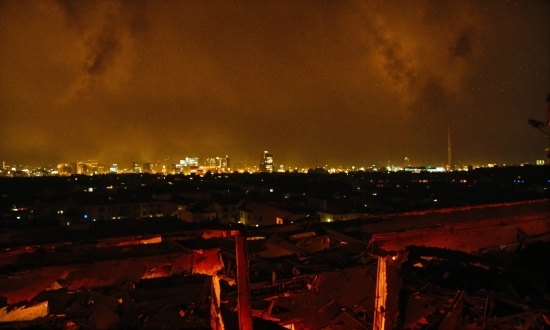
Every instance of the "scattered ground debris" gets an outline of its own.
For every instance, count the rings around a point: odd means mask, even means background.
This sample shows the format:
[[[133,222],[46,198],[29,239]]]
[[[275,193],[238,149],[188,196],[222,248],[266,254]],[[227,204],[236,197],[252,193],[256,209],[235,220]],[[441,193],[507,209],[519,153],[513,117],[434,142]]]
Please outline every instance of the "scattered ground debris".
[[[235,271],[235,242],[229,230],[179,232],[173,236],[143,235],[112,237],[105,240],[92,240],[20,247],[0,252],[0,319],[3,328],[32,327],[58,329],[110,329],[137,328],[142,329],[181,328],[185,329],[236,328],[237,290]],[[393,239],[401,237],[412,243],[419,227],[424,226],[421,233],[427,235],[433,227],[436,234],[447,229],[446,225],[426,225],[420,221],[434,222],[434,214],[394,219],[330,224],[311,222],[255,231],[249,235],[248,254],[251,302],[255,323],[265,329],[368,329],[373,327],[375,298],[379,257],[368,243],[371,237],[387,238],[376,249],[395,245]],[[483,216],[473,212],[477,224],[496,224],[503,232],[491,231],[495,238],[489,242],[503,242],[504,235],[512,237],[513,241],[469,251],[475,240],[471,239],[464,250],[421,245],[437,240],[424,240],[388,254],[388,277],[393,277],[399,305],[397,324],[406,329],[540,329],[550,326],[550,266],[547,260],[550,250],[539,215],[525,217],[532,226],[511,228],[521,221],[521,215],[503,225],[493,219],[487,222],[485,210]],[[455,223],[446,235],[462,235],[474,226],[465,222],[461,227]],[[397,235],[386,230],[398,227],[402,229]],[[444,221],[447,215],[442,214],[437,222]],[[387,221],[395,221],[393,228]]]

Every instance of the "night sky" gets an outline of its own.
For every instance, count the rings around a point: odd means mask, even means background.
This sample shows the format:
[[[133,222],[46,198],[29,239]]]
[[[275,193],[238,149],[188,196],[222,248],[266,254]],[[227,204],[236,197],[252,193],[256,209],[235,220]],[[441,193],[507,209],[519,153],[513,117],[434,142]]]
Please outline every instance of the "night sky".
[[[0,159],[10,163],[42,165],[93,159],[106,163],[152,162],[168,158],[172,164],[185,157],[229,156],[233,165],[256,165],[264,149],[273,153],[276,166],[360,166],[392,164],[401,165],[407,156],[411,165],[441,166],[447,162],[447,127],[451,130],[453,164],[520,163],[544,159],[548,139],[527,124],[529,117],[547,122],[546,96],[550,91],[550,0],[512,1],[270,1],[238,2],[168,1],[94,1],[0,0]]]

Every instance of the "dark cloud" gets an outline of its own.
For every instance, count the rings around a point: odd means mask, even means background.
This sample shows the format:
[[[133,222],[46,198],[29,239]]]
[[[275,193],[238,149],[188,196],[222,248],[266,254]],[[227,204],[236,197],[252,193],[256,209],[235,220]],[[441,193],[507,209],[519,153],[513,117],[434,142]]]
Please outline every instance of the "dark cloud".
[[[430,110],[433,109],[440,113],[446,113],[450,103],[453,101],[451,96],[447,92],[440,82],[434,79],[427,81],[423,87],[420,93],[420,97],[419,98],[414,106],[414,108],[425,110],[428,109]],[[426,115],[434,115],[433,113],[429,113]]]
[[[459,37],[456,41],[456,44],[449,49],[451,56],[460,57],[464,57],[472,54],[473,48],[473,40],[472,42],[473,34],[472,29],[468,30],[462,30]]]
[[[88,12],[96,9],[91,2],[85,1],[61,0],[56,0],[57,5],[65,12],[68,22],[71,26],[81,30],[85,29],[86,17],[86,12]]]
[[[395,43],[391,43],[389,44],[381,44],[381,52],[384,59],[384,68],[391,79],[394,83],[399,84],[404,83],[409,84],[413,84],[415,83],[414,79],[415,75],[405,57],[401,55],[399,49],[399,45]]]
[[[100,34],[94,37],[94,40],[90,40],[90,57],[89,61],[90,63],[87,68],[87,73],[93,75],[103,74],[112,63],[115,56],[122,46],[121,44],[120,37],[118,36],[114,27],[105,27]]]

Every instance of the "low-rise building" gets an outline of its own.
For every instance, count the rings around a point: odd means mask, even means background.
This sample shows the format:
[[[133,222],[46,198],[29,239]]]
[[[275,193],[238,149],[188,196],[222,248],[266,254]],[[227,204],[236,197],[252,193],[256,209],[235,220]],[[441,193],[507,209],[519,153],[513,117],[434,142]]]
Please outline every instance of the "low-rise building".
[[[121,201],[113,200],[112,197],[110,199],[97,201],[86,201],[79,205],[79,211],[83,218],[88,220],[97,221],[114,219],[133,218],[160,217],[172,214],[176,209],[176,204],[171,202],[149,199],[151,200],[142,200],[138,201],[134,200]]]
[[[176,215],[179,219],[186,222],[197,223],[211,222],[217,219],[217,213],[213,203],[205,201],[200,201],[190,205],[179,205],[177,210]]]
[[[223,224],[234,223],[238,222],[239,216],[239,208],[244,203],[243,199],[237,196],[216,196],[213,205],[218,221]]]
[[[239,221],[240,223],[252,226],[279,225],[302,219],[308,216],[301,212],[294,213],[265,203],[245,203],[239,210]]]
[[[349,210],[350,211],[336,210],[327,210],[325,211],[318,211],[317,213],[319,216],[320,222],[329,222],[349,220],[353,220],[358,219],[363,217],[363,213],[356,212]]]

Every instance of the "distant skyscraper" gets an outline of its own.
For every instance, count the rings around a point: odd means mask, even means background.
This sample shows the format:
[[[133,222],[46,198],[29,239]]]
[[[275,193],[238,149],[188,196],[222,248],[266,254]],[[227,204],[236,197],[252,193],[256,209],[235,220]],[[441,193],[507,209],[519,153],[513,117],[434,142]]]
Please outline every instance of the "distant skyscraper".
[[[59,175],[71,175],[78,174],[77,168],[78,168],[77,164],[76,163],[68,164],[62,163],[64,164],[58,164],[57,169]]]
[[[264,151],[263,155],[262,156],[259,168],[260,168],[260,172],[263,172],[272,173],[274,168],[273,159],[273,155],[268,153],[268,151]]]
[[[186,157],[186,160],[185,160],[188,166],[199,166],[199,158],[195,157]]]
[[[143,172],[146,173],[152,173],[153,171],[153,167],[151,163],[144,163],[143,166]]]
[[[98,174],[98,162],[95,160],[90,160],[86,161],[81,161],[77,162],[77,174],[89,175]]]
[[[224,157],[217,157],[207,158],[204,164],[205,164],[206,168],[208,171],[221,172],[228,172],[230,169],[229,161],[229,157],[227,155]]]
[[[140,173],[142,172],[142,168],[141,167],[137,162],[133,162],[132,165],[132,172],[135,173]]]
[[[175,167],[175,172],[177,173],[181,173],[187,175],[192,174],[196,174],[199,170],[199,158],[195,157],[187,157],[184,159],[180,160],[179,164],[172,165]]]
[[[447,169],[450,170],[451,168],[451,142],[450,129],[448,129],[448,152]]]
[[[227,154],[225,157],[225,159],[222,159],[222,168],[225,168],[225,171],[230,171],[230,160]]]

